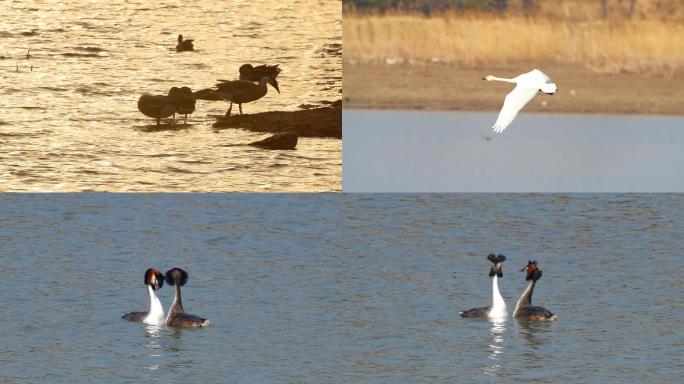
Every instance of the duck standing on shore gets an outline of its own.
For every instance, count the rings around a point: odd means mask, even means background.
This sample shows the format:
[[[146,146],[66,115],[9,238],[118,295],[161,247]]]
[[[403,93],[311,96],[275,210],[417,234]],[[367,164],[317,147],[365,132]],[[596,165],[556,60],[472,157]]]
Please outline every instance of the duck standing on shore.
[[[268,77],[262,77],[258,84],[245,80],[231,80],[233,81],[220,80],[215,89],[206,89],[198,91],[193,95],[195,99],[212,100],[223,100],[231,102],[224,117],[230,117],[233,103],[238,104],[241,116],[243,114],[241,104],[251,102],[257,100],[263,97],[267,94],[267,83],[272,86],[280,93],[278,84],[275,79]]]
[[[188,113],[194,112],[195,106],[195,100],[189,87],[172,87],[169,91],[167,95],[155,95],[143,94],[138,101],[138,110],[145,115],[156,119],[157,126],[161,125],[159,120],[173,115],[175,120],[175,113],[185,114],[186,118]]]
[[[187,124],[187,115],[191,114],[195,111],[196,101],[194,98],[192,90],[188,87],[182,87],[178,88],[172,87],[176,89],[174,92],[177,104],[177,113],[184,115],[184,124]]]

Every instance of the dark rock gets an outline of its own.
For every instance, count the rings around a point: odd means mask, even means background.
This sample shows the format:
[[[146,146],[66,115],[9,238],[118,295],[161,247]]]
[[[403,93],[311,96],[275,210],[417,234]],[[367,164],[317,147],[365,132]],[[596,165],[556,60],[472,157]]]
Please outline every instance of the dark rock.
[[[269,149],[290,150],[295,149],[298,141],[298,136],[293,132],[280,132],[282,133],[277,133],[265,139],[248,144],[250,145],[265,149]]]

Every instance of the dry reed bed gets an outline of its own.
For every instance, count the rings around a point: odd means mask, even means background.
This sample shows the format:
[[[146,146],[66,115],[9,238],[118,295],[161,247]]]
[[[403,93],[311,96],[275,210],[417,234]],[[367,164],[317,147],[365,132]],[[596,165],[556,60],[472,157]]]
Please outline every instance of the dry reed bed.
[[[603,73],[640,73],[673,76],[684,73],[684,24],[672,21],[642,20],[573,20],[534,18],[516,16],[503,18],[484,15],[478,17],[449,14],[433,17],[418,15],[365,15],[345,13],[343,20],[343,36],[346,62],[390,62],[419,64],[429,62],[455,63],[472,67],[502,67],[512,63],[535,62],[581,65]]]

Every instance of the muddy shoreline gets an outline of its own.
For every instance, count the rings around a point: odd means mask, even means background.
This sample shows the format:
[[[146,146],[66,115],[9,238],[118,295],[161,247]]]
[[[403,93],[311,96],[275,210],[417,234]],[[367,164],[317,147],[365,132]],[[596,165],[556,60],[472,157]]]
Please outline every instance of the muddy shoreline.
[[[343,85],[344,108],[437,110],[496,111],[500,109],[505,96],[512,88],[511,84],[492,82],[487,84],[481,80],[483,75],[492,74],[504,77],[512,77],[536,67],[544,71],[558,84],[559,91],[555,96],[538,95],[525,107],[526,111],[569,113],[663,114],[670,115],[684,115],[684,79],[631,74],[600,74],[585,68],[552,64],[518,64],[503,68],[484,70],[466,68],[445,64],[414,66],[406,64],[395,65],[377,64],[344,64]]]
[[[275,111],[241,115],[234,115],[229,118],[219,117],[213,125],[214,129],[240,128],[256,132],[278,133],[283,132],[294,132],[300,137],[323,137],[342,138],[342,101],[338,100],[329,106],[295,111]]]

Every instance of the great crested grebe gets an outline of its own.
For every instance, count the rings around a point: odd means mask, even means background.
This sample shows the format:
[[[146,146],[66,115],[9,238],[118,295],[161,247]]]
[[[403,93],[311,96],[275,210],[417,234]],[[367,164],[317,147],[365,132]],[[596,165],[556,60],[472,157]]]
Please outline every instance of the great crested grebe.
[[[166,279],[168,284],[176,287],[176,295],[166,318],[165,322],[167,326],[182,328],[196,328],[207,327],[210,325],[210,321],[204,318],[190,314],[185,313],[183,308],[181,296],[181,286],[185,285],[188,279],[188,275],[187,272],[179,268],[174,268],[166,271]]]
[[[529,282],[527,287],[516,304],[513,317],[517,319],[521,319],[541,321],[550,321],[557,320],[557,316],[548,310],[542,307],[532,305],[532,296],[536,282],[542,277],[542,271],[539,269],[536,261],[528,261],[528,265],[520,271],[527,272],[526,279]]]
[[[135,322],[141,322],[152,325],[164,325],[164,314],[163,307],[155,292],[163,286],[164,278],[161,272],[152,268],[146,269],[144,282],[147,287],[150,297],[150,309],[146,312],[134,312],[123,315],[122,318],[123,319]]]
[[[493,289],[492,306],[475,308],[460,312],[461,317],[483,317],[497,319],[505,318],[507,315],[506,305],[499,291],[498,284],[498,278],[503,276],[501,263],[507,258],[503,255],[499,254],[500,255],[489,254],[486,258],[494,264],[490,270],[489,276],[493,278]]]

